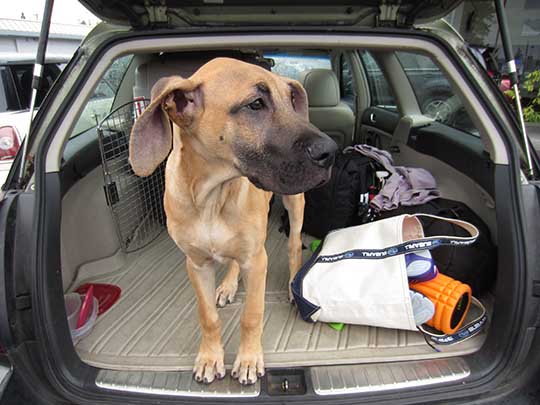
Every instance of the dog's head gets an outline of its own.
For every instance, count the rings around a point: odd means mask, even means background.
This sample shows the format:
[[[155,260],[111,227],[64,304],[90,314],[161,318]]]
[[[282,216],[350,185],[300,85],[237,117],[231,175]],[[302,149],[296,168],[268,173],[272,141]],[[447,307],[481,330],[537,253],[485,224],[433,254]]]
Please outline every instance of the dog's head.
[[[160,79],[152,89],[151,102],[133,126],[130,143],[130,161],[135,173],[141,176],[149,176],[169,154],[172,142],[170,120],[179,126],[183,139],[193,143],[210,158],[228,162],[258,187],[281,194],[294,194],[306,191],[323,183],[329,179],[337,147],[334,141],[311,124],[308,118],[308,108],[306,92],[297,81],[281,77],[256,66],[233,59],[217,58],[207,63],[188,79],[175,76]]]

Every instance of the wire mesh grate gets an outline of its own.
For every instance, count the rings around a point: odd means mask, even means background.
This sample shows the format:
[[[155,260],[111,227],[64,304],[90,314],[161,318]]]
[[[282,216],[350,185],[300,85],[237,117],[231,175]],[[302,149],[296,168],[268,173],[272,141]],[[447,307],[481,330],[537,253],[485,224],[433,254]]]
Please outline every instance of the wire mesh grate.
[[[123,105],[112,112],[102,120],[98,128],[98,133],[105,184],[104,191],[115,222],[122,249],[127,252],[131,252],[145,246],[157,237],[165,227],[165,217],[163,204],[164,184],[164,162],[159,166],[153,174],[147,177],[138,177],[133,171],[129,162],[129,142],[131,130],[134,122],[148,104],[148,100],[139,99]]]

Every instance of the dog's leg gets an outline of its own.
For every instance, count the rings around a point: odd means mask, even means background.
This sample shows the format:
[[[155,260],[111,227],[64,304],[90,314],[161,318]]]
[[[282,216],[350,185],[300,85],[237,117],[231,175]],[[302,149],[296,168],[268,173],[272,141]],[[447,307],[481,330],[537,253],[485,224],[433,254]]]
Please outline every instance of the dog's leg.
[[[188,274],[191,282],[195,289],[198,303],[199,320],[202,331],[202,337],[199,352],[195,361],[195,365],[193,371],[195,380],[200,382],[209,383],[213,381],[216,376],[219,380],[225,376],[224,355],[221,339],[221,323],[214,303],[215,281],[215,270],[209,266],[199,267],[195,265],[191,259],[187,257],[186,262]]]
[[[264,366],[262,345],[261,341],[263,325],[264,304],[267,266],[267,255],[263,246],[258,253],[253,259],[246,263],[241,265],[241,269],[243,282],[246,289],[246,298],[241,319],[241,337],[239,351],[233,366],[231,374],[233,378],[237,378],[241,384],[253,384],[257,381],[257,377],[264,376]]]
[[[283,203],[288,212],[290,226],[290,230],[288,242],[288,247],[289,269],[290,274],[289,281],[289,298],[292,302],[293,298],[290,287],[292,281],[302,264],[302,246],[301,231],[303,223],[304,208],[305,204],[304,194],[298,194],[294,195],[287,195],[283,196]]]
[[[240,270],[238,263],[234,260],[231,260],[228,271],[220,285],[216,290],[216,304],[220,307],[224,307],[228,303],[233,303],[235,296],[238,286],[238,281]]]

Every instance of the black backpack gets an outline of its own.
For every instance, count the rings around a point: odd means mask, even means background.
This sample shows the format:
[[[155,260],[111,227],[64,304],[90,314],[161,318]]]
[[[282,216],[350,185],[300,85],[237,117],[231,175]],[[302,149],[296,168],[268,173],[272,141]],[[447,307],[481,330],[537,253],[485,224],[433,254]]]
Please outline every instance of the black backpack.
[[[425,213],[469,222],[477,227],[479,231],[479,236],[476,242],[472,245],[460,247],[446,246],[441,246],[431,250],[432,256],[440,272],[469,285],[472,289],[474,296],[489,290],[495,280],[497,267],[497,251],[495,246],[492,242],[489,230],[485,223],[467,206],[461,202],[439,198],[418,206],[401,206],[395,210],[383,212],[376,219],[381,219],[403,214]],[[447,235],[468,236],[464,230],[447,222],[428,219],[420,217],[426,236]]]
[[[375,171],[378,165],[371,159],[356,152],[337,154],[330,180],[324,185],[305,193],[305,204],[303,228],[304,233],[323,239],[329,231],[366,222],[366,216],[369,211],[369,192],[375,185]]]

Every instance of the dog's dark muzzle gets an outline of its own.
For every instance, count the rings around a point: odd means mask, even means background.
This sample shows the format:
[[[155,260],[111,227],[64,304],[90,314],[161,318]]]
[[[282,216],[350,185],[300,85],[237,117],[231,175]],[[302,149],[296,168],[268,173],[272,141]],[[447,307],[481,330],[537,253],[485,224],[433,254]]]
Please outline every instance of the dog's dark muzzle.
[[[256,150],[251,144],[238,142],[235,146],[235,152],[240,164],[239,169],[259,188],[281,194],[297,194],[319,186],[329,180],[332,166],[335,160],[335,156],[338,150],[338,146],[330,137],[311,125],[308,125],[300,130],[301,135],[292,135],[290,130],[276,131],[266,139],[273,141]],[[291,142],[291,138],[296,140]]]
[[[326,169],[333,165],[338,147],[336,143],[327,135],[323,134],[323,136],[319,136],[306,146],[305,149],[310,161],[317,166]]]

